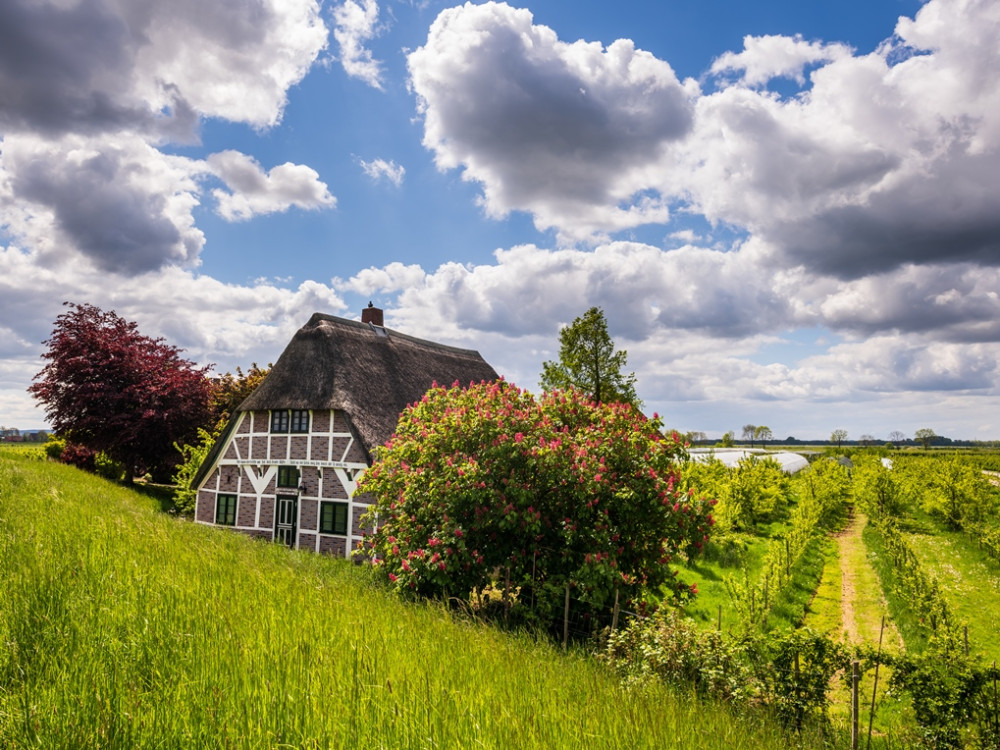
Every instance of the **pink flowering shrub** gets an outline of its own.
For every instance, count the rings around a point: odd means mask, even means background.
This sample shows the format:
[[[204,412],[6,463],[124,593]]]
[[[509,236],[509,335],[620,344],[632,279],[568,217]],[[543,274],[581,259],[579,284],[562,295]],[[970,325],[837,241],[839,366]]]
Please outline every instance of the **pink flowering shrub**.
[[[575,391],[549,393],[538,398],[503,381],[447,388],[436,386],[402,414],[394,437],[378,451],[375,465],[364,475],[360,490],[374,495],[379,528],[366,542],[381,575],[398,591],[432,596],[447,595],[465,597],[492,584],[519,591],[520,604],[553,607],[567,581],[575,588],[574,596],[597,606],[609,606],[617,587],[623,604],[644,590],[656,592],[665,586],[681,599],[693,594],[693,589],[678,580],[668,564],[679,551],[696,551],[707,538],[712,521],[708,503],[680,490],[675,463],[685,449],[675,436],[663,436],[659,418],[648,419],[628,404],[597,404]]]

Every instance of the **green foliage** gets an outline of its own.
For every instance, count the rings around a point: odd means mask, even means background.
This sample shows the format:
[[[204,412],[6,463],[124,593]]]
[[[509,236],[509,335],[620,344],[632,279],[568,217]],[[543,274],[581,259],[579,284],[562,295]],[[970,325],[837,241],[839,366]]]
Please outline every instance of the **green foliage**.
[[[196,505],[197,495],[197,488],[193,483],[199,469],[218,438],[218,433],[211,433],[199,427],[198,434],[199,442],[194,444],[174,445],[182,455],[182,459],[177,468],[172,480],[176,487],[174,494],[174,506],[178,513],[188,515],[193,513]]]
[[[971,659],[963,654],[960,643],[947,637],[935,639],[924,653],[886,659],[893,667],[890,689],[911,696],[916,720],[920,727],[923,741],[927,746],[937,748],[960,748],[970,746],[985,748],[1000,748],[1000,704],[997,697],[997,682],[1000,677],[996,665],[986,668],[975,665]]]
[[[125,473],[125,468],[124,464],[114,459],[106,453],[102,451],[96,454],[94,458],[94,472],[99,476],[112,481],[121,481]]]
[[[609,334],[603,311],[597,307],[593,307],[560,331],[560,348],[559,361],[544,361],[539,383],[542,389],[548,391],[576,389],[600,403],[622,402],[631,404],[638,410],[641,406],[635,388],[635,373],[623,374],[627,362],[627,351],[614,351],[614,344]]]
[[[205,425],[215,432],[220,432],[233,413],[244,400],[248,398],[269,373],[272,365],[268,364],[267,368],[260,368],[255,361],[244,374],[240,366],[236,368],[235,374],[228,372],[223,375],[211,380],[211,425]]]
[[[855,456],[854,481],[854,489],[855,501],[862,511],[871,517],[898,516],[914,499],[915,489],[905,471],[891,469],[873,455],[859,455]]]
[[[689,619],[684,619],[674,608],[662,607],[649,618],[631,620],[627,627],[610,634],[600,658],[608,663],[628,682],[644,682],[654,678],[678,688],[692,688],[700,695],[744,703],[748,703],[758,697],[758,687],[751,678],[751,671],[739,648],[717,631],[700,629]]]
[[[532,608],[545,620],[562,601],[563,586],[575,586],[578,598],[596,607],[607,605],[617,587],[624,601],[665,586],[680,598],[693,593],[672,575],[668,563],[680,551],[694,552],[708,538],[710,502],[687,496],[677,482],[675,462],[684,449],[674,438],[662,436],[658,419],[648,420],[627,403],[600,404],[577,391],[549,393],[540,398],[502,382],[447,389],[435,387],[402,414],[396,432],[361,481],[360,490],[376,497],[370,514],[378,517],[379,530],[369,538],[370,551],[380,562],[377,569],[395,590],[423,595],[467,597],[496,583],[509,601]]]
[[[611,634],[601,657],[628,681],[643,681],[655,678],[677,687],[688,687],[701,694],[740,704],[766,704],[786,723],[800,728],[809,721],[824,720],[829,703],[828,688],[833,675],[846,664],[847,657],[843,646],[805,628],[789,633],[767,635],[752,633],[735,640],[729,639],[720,632],[699,630],[691,620],[683,619],[676,611],[664,608],[646,620],[634,620],[624,630]]]
[[[47,456],[54,460],[60,460],[64,449],[66,445],[65,439],[51,434],[44,445],[44,449]]]
[[[690,461],[683,469],[683,480],[685,487],[716,498],[718,502],[715,514],[722,532],[754,529],[758,523],[769,522],[781,516],[786,511],[789,497],[789,479],[777,462],[772,459],[750,455],[740,460],[736,467],[726,468],[718,459],[702,463]]]
[[[917,557],[891,517],[871,518],[870,524],[879,536],[883,550],[892,561],[892,584],[901,600],[916,614],[918,624],[926,639],[934,635],[943,637],[946,632],[959,627],[945,598],[939,581],[922,567]]]
[[[955,530],[989,521],[995,521],[998,505],[996,496],[981,471],[967,462],[963,457],[956,455],[945,461],[923,460],[926,490],[923,494],[923,506],[926,511],[939,518]]]

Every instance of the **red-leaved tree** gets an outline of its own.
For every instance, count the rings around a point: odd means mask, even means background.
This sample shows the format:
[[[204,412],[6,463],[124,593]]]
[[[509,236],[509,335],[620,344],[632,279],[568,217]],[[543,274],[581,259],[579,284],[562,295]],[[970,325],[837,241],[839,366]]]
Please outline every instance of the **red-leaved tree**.
[[[28,390],[43,405],[53,430],[68,440],[95,451],[102,451],[125,466],[127,480],[144,472],[168,469],[178,456],[173,444],[192,438],[209,417],[211,388],[204,369],[179,356],[180,349],[139,333],[137,324],[88,304],[66,303],[69,310],[58,317],[42,358],[48,361]]]
[[[618,588],[623,602],[645,590],[686,598],[693,589],[678,580],[668,564],[679,551],[701,548],[712,522],[708,504],[679,490],[675,462],[684,452],[676,436],[664,437],[658,418],[649,420],[628,404],[598,404],[574,390],[546,394],[538,398],[509,384],[497,382],[446,389],[437,386],[403,412],[395,434],[361,480],[361,490],[373,494],[379,529],[366,541],[378,562],[376,568],[397,590],[425,595],[467,596],[492,584],[546,618],[558,611],[566,584],[593,607],[607,606]]]

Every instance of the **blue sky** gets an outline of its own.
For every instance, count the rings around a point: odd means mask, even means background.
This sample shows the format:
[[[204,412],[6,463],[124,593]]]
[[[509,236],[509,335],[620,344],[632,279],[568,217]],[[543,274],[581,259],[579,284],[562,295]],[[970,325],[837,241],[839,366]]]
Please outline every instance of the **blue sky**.
[[[719,435],[748,423],[769,425],[777,437],[824,438],[841,427],[853,438],[928,427],[951,437],[1000,439],[997,365],[1000,343],[1000,7],[985,0],[885,0],[881,2],[550,2],[457,4],[408,0],[245,0],[223,4],[121,0],[50,3],[12,0],[0,12],[0,424],[41,427],[45,416],[25,393],[63,300],[108,307],[221,371],[275,360],[295,330],[317,311],[357,318],[369,299],[385,309],[389,327],[480,351],[507,379],[534,390],[542,362],[558,353],[558,329],[593,305],[601,306],[638,379],[639,397],[673,427]]]

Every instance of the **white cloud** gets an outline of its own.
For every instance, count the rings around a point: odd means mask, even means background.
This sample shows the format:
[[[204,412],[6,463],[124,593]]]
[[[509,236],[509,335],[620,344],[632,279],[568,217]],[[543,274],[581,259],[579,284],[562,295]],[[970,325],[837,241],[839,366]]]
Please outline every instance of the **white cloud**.
[[[37,251],[37,261],[47,265],[64,262],[78,253],[97,267],[118,272],[139,273],[170,263],[194,265],[205,240],[202,232],[195,227],[192,209],[198,202],[197,177],[204,171],[201,162],[163,154],[137,136],[119,135],[112,144],[99,137],[64,136],[53,142],[22,134],[5,137],[0,162],[0,176],[6,189],[0,188],[0,221],[18,242]]]
[[[388,161],[378,158],[371,161],[358,160],[365,174],[373,180],[377,181],[381,179],[385,179],[398,187],[402,184],[405,173],[405,168],[391,160]]]
[[[856,57],[840,54],[813,72],[811,89],[791,100],[739,87],[728,87],[698,100],[695,132],[674,151],[683,168],[674,170],[663,191],[684,196],[711,220],[739,224],[780,248],[786,263],[803,263],[823,273],[853,279],[906,265],[970,261],[994,265],[1000,261],[1000,86],[997,53],[1000,42],[1000,6],[993,2],[930,0],[912,20],[900,19],[896,38],[871,54]],[[907,56],[894,54],[902,46],[926,53]]]
[[[203,3],[196,0],[180,0],[166,4],[150,0],[97,0],[85,3],[38,3],[27,0],[9,0],[0,9],[0,23],[6,31],[0,50],[0,124],[6,131],[21,130],[47,134],[113,132],[125,129],[177,135],[179,129],[192,129],[192,112],[263,126],[273,125],[280,119],[288,88],[302,78],[326,43],[326,33],[316,0],[264,0],[252,8],[240,3]]]
[[[193,210],[201,201],[200,179],[210,171],[204,162],[163,153],[164,144],[197,142],[200,117],[216,117],[264,128],[280,122],[289,87],[301,80],[327,42],[316,0],[261,0],[255,3],[207,3],[185,0],[165,4],[147,0],[96,0],[84,3],[41,3],[13,0],[0,6],[4,43],[0,45],[0,133],[4,139],[0,163],[0,228],[19,245],[37,252],[38,262],[53,263],[81,256],[101,269],[138,275],[168,264],[196,265],[205,238],[195,224]],[[335,203],[313,170],[300,165],[283,164],[241,191],[236,185],[241,176],[252,183],[251,169],[225,153],[214,157],[214,167],[234,184],[233,194],[218,192],[221,214],[234,219],[296,206],[313,207]]]
[[[60,264],[44,269],[31,253],[0,245],[0,317],[9,327],[0,331],[0,407],[4,420],[26,427],[43,425],[43,412],[33,407],[24,389],[41,367],[42,340],[47,339],[56,316],[63,312],[62,301],[91,303],[135,321],[145,335],[161,336],[184,350],[183,356],[202,364],[214,363],[217,373],[244,367],[255,361],[262,365],[274,360],[295,333],[316,312],[350,315],[341,296],[331,287],[309,280],[289,289],[262,281],[251,286],[228,284],[172,266],[128,278],[83,264]]]
[[[650,170],[669,143],[686,135],[692,124],[691,100],[698,90],[693,81],[681,86],[669,64],[621,39],[605,48],[600,43],[563,43],[550,28],[534,24],[531,12],[492,1],[481,5],[466,5],[443,11],[432,24],[426,44],[408,56],[411,81],[424,121],[424,145],[433,151],[439,169],[463,168],[463,178],[481,183],[483,206],[489,215],[499,217],[513,210],[531,211],[540,229],[556,228],[566,241],[669,218],[667,207],[658,197],[644,192],[656,183]]]
[[[336,206],[336,199],[329,192],[325,183],[319,180],[317,172],[310,167],[288,163],[277,166],[265,173],[257,161],[248,155],[231,150],[209,155],[207,162],[213,173],[225,182],[231,193],[216,188],[212,193],[218,203],[217,213],[228,221],[246,220],[256,215],[272,213],[285,210],[293,206],[305,209],[329,208]]]
[[[339,46],[341,62],[346,73],[363,81],[376,89],[382,90],[382,63],[374,59],[371,51],[364,45],[377,34],[376,26],[379,10],[376,0],[349,0],[336,7],[333,12],[335,23],[334,36]]]
[[[842,44],[825,44],[818,42],[807,42],[799,35],[791,37],[777,35],[753,36],[744,36],[744,49],[741,53],[726,52],[714,61],[710,69],[713,74],[723,74],[730,71],[742,71],[741,82],[751,86],[760,86],[777,77],[793,78],[801,85],[805,83],[804,70],[806,66],[821,62],[828,62],[851,56],[851,49]]]
[[[346,287],[359,294],[368,296],[379,293],[395,293],[422,285],[427,275],[423,269],[417,264],[405,265],[399,262],[393,262],[382,268],[371,267],[361,270],[346,282]]]

